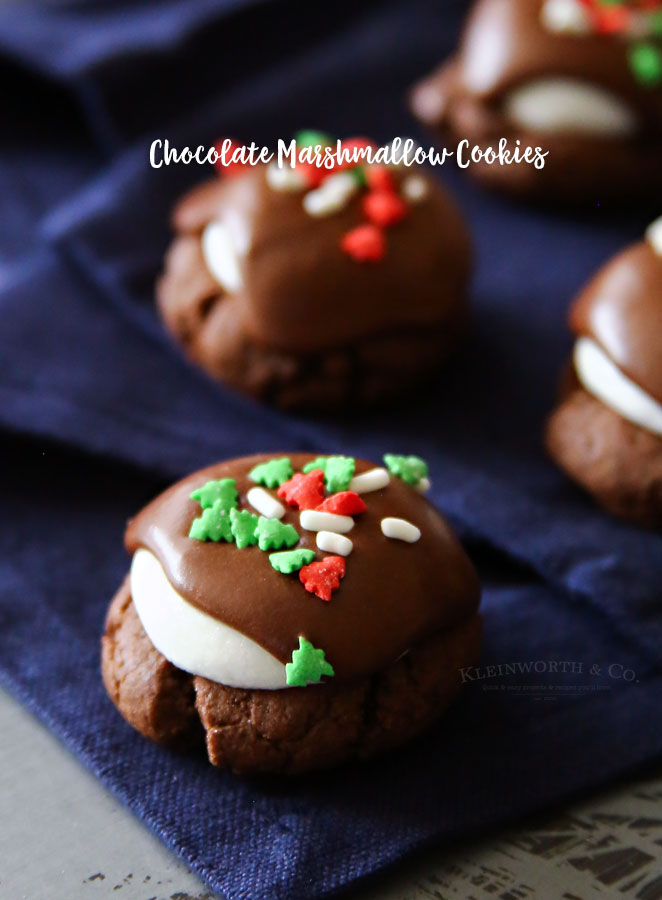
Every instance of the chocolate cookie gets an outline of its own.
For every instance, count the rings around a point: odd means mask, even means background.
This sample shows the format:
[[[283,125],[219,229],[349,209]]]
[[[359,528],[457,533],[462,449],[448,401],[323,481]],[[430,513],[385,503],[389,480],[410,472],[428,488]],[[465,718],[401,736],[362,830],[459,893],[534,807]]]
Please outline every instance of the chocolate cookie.
[[[368,166],[339,171],[310,168],[280,169],[275,162],[205,183],[188,194],[175,209],[173,221],[176,234],[157,287],[157,305],[169,330],[191,358],[219,380],[262,401],[287,408],[330,409],[384,402],[425,383],[452,353],[467,322],[466,288],[470,270],[470,246],[467,230],[452,200],[431,177],[417,172]]]
[[[601,3],[597,0],[478,0],[470,16],[457,54],[416,87],[412,96],[413,113],[456,143],[466,139],[470,146],[497,147],[502,139],[508,152],[538,146],[548,153],[543,170],[530,165],[478,162],[468,170],[488,186],[516,194],[578,203],[606,199],[655,202],[662,194],[658,163],[662,153],[662,33],[659,4],[644,2]]]
[[[610,512],[639,524],[656,528],[662,527],[662,355],[659,350],[662,331],[662,222],[661,218],[648,230],[648,240],[625,250],[600,271],[575,301],[570,314],[571,327],[577,336],[573,357],[573,375],[566,383],[560,405],[548,421],[546,439],[550,455],[572,478],[589,491]]]
[[[348,458],[296,454],[286,457],[255,456],[219,464],[185,478],[151,503],[128,526],[126,544],[133,557],[131,573],[110,606],[102,646],[102,670],[107,692],[127,721],[144,735],[160,743],[192,742],[205,735],[210,762],[237,772],[301,772],[379,753],[408,740],[437,718],[459,689],[462,667],[475,663],[480,649],[479,587],[475,572],[450,529],[421,494],[427,483],[425,463],[416,457],[385,456],[386,468]]]

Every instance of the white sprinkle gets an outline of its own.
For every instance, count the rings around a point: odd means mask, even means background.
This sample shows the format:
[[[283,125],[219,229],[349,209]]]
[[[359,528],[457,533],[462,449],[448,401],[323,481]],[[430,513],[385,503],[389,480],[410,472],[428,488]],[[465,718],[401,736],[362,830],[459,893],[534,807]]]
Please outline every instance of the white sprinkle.
[[[421,538],[421,531],[414,525],[406,520],[392,517],[388,517],[381,520],[381,530],[386,537],[397,539],[410,543],[415,543]]]
[[[590,33],[592,29],[591,19],[588,12],[579,0],[545,0],[540,15],[542,25],[549,31],[555,33],[582,35]]]
[[[358,189],[358,183],[355,177],[346,172],[341,172],[334,175],[329,176],[322,184],[320,189],[325,192],[329,192],[347,197],[347,198],[354,194]]]
[[[646,232],[646,239],[658,255],[662,256],[662,216],[661,216],[649,226]]]
[[[309,192],[305,195],[302,202],[305,210],[312,216],[325,216],[341,210],[346,204],[349,199],[358,189],[358,183],[350,174],[341,172],[326,179],[318,189]]]
[[[353,546],[353,542],[348,538],[340,534],[328,531],[318,531],[316,541],[318,548],[323,551],[343,556],[347,556],[352,552]]]
[[[273,162],[267,166],[266,173],[266,178],[267,182],[272,189],[279,192],[298,192],[305,189],[306,183],[301,173],[288,166],[279,167],[277,163]]]
[[[380,467],[368,471],[354,477],[349,483],[348,490],[361,494],[371,492],[386,487],[390,481],[390,476],[387,470]]]
[[[328,531],[336,533],[345,533],[350,531],[354,525],[354,521],[352,517],[314,510],[303,510],[300,515],[300,526],[306,530],[318,532],[321,531]]]
[[[429,478],[423,476],[414,487],[419,492],[423,494],[427,493],[431,486],[431,482]]]
[[[415,203],[420,201],[426,197],[428,193],[428,184],[426,180],[420,176],[414,175],[404,180],[401,190],[405,198],[411,202]]]
[[[248,492],[246,496],[249,503],[262,515],[270,519],[279,519],[283,517],[285,513],[285,508],[281,503],[261,487],[253,487]]]
[[[303,199],[303,205],[306,212],[313,217],[321,217],[332,214],[341,210],[344,205],[343,199],[331,194],[326,194],[320,189],[308,192]]]

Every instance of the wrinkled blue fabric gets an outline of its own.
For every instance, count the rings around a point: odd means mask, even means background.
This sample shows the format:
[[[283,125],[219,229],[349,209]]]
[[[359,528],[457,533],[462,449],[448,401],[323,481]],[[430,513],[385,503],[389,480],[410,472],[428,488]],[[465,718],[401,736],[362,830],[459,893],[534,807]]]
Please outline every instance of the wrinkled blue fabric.
[[[416,849],[500,825],[525,813],[600,784],[659,756],[662,538],[606,517],[552,466],[541,447],[541,430],[571,345],[564,318],[571,297],[602,261],[643,232],[647,217],[617,212],[596,197],[578,214],[530,209],[484,193],[451,170],[436,171],[458,198],[474,233],[477,266],[472,291],[474,322],[467,348],[428,393],[385,411],[337,418],[283,415],[226,391],[182,359],[154,315],[152,286],[168,240],[168,211],[182,191],[208,174],[197,167],[149,168],[148,147],[154,137],[168,137],[175,146],[208,144],[221,134],[265,144],[310,125],[341,135],[369,133],[384,141],[399,133],[427,141],[406,112],[406,89],[451,50],[466,3],[421,0],[323,5],[303,3],[191,0],[16,5],[0,6],[0,317],[0,422],[3,451],[0,539],[0,677],[98,777],[217,890],[232,900],[321,898],[383,869]],[[349,452],[377,460],[383,452],[415,452],[430,460],[433,500],[454,522],[484,577],[485,666],[539,660],[581,662],[582,672],[498,675],[465,683],[456,707],[423,739],[381,761],[291,782],[245,781],[212,770],[200,757],[156,749],[126,727],[104,694],[99,675],[98,643],[107,604],[128,566],[121,540],[125,520],[170,479],[224,456],[281,448]]]

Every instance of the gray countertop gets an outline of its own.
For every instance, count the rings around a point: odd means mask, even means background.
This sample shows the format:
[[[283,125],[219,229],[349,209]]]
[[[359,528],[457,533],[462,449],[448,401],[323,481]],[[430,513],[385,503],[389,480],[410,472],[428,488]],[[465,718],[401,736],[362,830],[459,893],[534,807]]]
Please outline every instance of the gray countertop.
[[[93,778],[42,726],[5,693],[0,690],[0,899],[14,900],[216,900],[203,884]],[[626,900],[662,900],[662,779],[661,775],[637,780],[499,835],[431,854],[376,882],[368,889],[350,895],[350,900],[475,900],[525,900],[530,897],[575,900],[616,897]]]

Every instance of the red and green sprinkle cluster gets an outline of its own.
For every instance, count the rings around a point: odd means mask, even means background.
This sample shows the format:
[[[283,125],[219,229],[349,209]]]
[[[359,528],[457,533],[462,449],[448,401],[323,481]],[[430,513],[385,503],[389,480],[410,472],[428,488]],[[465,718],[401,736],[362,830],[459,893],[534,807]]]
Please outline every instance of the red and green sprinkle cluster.
[[[295,547],[301,538],[293,525],[239,508],[239,495],[233,477],[208,481],[191,493],[190,498],[200,504],[201,512],[191,524],[188,536],[194,540],[234,543],[238,549],[254,546],[269,553],[269,561],[274,571],[287,575],[298,573],[305,590],[326,602],[330,602],[347,570],[344,556],[329,555],[317,560],[315,550]],[[366,510],[366,504],[356,491],[350,489],[355,470],[355,458],[338,455],[318,458],[305,465],[301,472],[295,473],[289,457],[275,458],[254,467],[247,476],[256,484],[277,492],[278,498],[300,511],[313,510],[320,513],[346,517],[358,515]],[[302,686],[320,681],[322,675],[333,676],[333,669],[325,659],[323,650],[315,648],[302,635],[299,648],[293,652],[292,662],[286,665],[287,685]],[[427,475],[427,465],[420,457],[386,454],[383,461],[390,473],[416,488]]]
[[[409,211],[409,205],[399,193],[396,181],[388,167],[381,165],[365,165],[342,162],[330,169],[310,164],[304,167],[303,172],[309,187],[324,191],[324,187],[333,176],[345,171],[355,180],[359,188],[365,190],[361,207],[365,222],[344,234],[339,245],[345,253],[358,262],[375,262],[381,260],[386,252],[386,230],[404,219]],[[303,131],[294,136],[298,147],[319,145],[323,147],[332,145],[332,139],[324,133],[313,131]],[[342,149],[348,151],[369,149],[376,150],[378,146],[368,138],[351,138],[341,142]]]
[[[323,159],[321,155],[312,162],[297,161],[294,169],[284,168],[277,173],[277,180],[270,180],[269,173],[273,163],[268,167],[267,180],[275,190],[284,191],[300,190],[306,193],[302,204],[310,216],[324,216],[340,211],[357,191],[362,191],[361,210],[362,222],[342,235],[340,241],[340,250],[357,262],[377,262],[385,257],[387,246],[386,231],[406,218],[410,209],[410,200],[401,193],[391,170],[386,165],[354,163],[343,158],[331,166],[323,164]],[[305,129],[294,136],[298,152],[307,148],[324,151],[337,143],[324,133]],[[377,145],[367,138],[355,137],[340,142],[341,152],[348,153],[377,150]],[[244,167],[239,163],[219,167],[219,173],[231,176],[241,173]],[[413,199],[421,200],[423,195],[419,186]]]
[[[594,31],[599,34],[624,36],[629,42],[628,55],[630,67],[637,81],[644,86],[662,85],[662,0],[578,0],[588,11]]]

